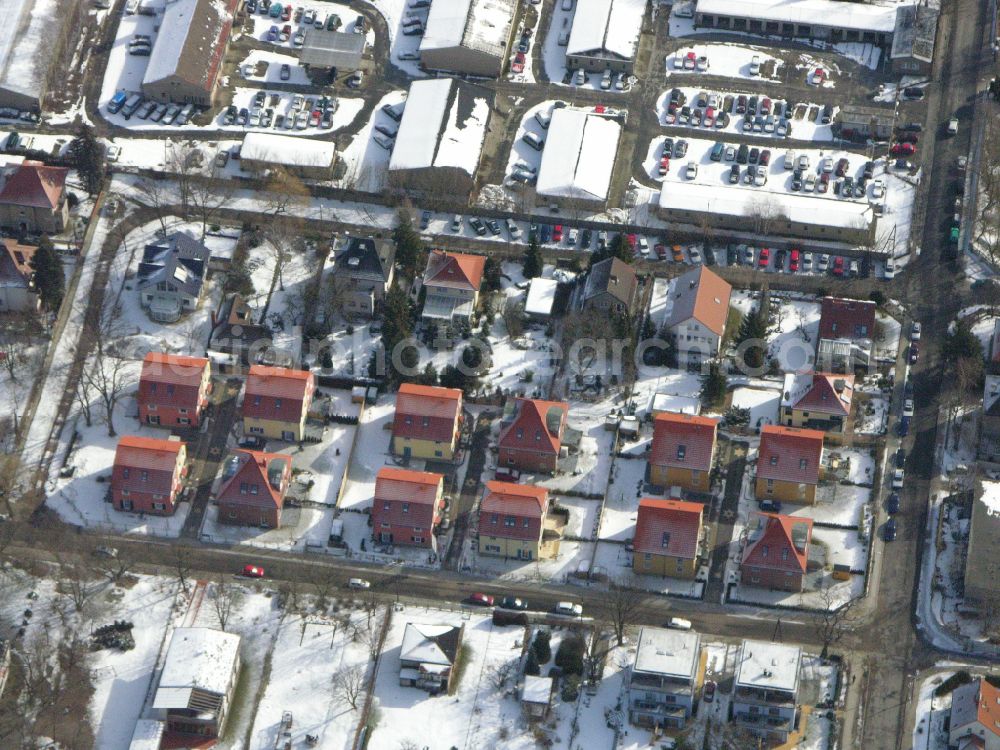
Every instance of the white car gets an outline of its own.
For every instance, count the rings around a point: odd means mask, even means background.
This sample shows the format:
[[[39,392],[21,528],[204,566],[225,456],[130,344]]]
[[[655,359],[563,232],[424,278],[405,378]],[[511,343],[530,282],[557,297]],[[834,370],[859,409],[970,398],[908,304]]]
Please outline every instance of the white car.
[[[688,162],[685,172],[685,177],[690,180],[692,180],[696,178],[698,174],[698,167],[697,163],[693,162]]]
[[[585,69],[578,69],[576,76],[576,85],[581,86],[587,84],[587,75]]]
[[[875,180],[872,184],[872,199],[878,199],[882,198],[885,194],[885,183],[881,180]]]
[[[348,582],[348,588],[353,589],[365,590],[371,588],[371,583],[367,580],[359,578],[350,578]]]
[[[914,404],[913,399],[904,399],[903,410],[903,417],[912,417],[914,414]]]
[[[700,251],[697,246],[691,245],[688,249],[689,258],[692,264],[701,264],[703,259]]]
[[[911,341],[919,341],[921,337],[922,329],[921,324],[915,320],[912,324],[911,333]]]
[[[894,260],[891,256],[886,259],[884,266],[884,278],[891,281],[895,276],[895,264]]]
[[[582,616],[582,605],[566,601],[561,601],[556,604],[553,610],[555,614],[577,617]]]
[[[826,272],[829,266],[829,256],[826,254],[819,254],[817,258],[817,270],[820,272]]]
[[[891,485],[892,489],[900,489],[903,487],[904,475],[904,469],[895,469],[892,476],[892,480]]]
[[[507,228],[511,239],[516,240],[521,236],[521,229],[512,219],[508,218],[506,221]]]
[[[760,56],[754,55],[752,58],[750,65],[750,75],[755,76],[759,76],[761,67]]]

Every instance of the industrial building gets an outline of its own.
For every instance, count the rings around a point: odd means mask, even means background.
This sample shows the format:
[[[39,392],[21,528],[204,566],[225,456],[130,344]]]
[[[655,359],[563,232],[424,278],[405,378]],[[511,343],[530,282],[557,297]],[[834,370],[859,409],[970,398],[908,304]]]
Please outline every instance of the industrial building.
[[[515,0],[450,0],[432,3],[428,14],[426,28],[419,46],[422,66],[427,69],[446,71],[473,76],[496,77],[500,75],[514,27],[513,21],[516,9]]]

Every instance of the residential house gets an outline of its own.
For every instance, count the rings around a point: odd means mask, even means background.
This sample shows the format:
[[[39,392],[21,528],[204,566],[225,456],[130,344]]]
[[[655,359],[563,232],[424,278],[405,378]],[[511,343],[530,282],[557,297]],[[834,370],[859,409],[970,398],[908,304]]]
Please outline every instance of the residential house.
[[[560,539],[559,530],[546,524],[549,507],[548,490],[542,487],[495,481],[488,481],[480,506],[478,528],[478,547],[480,554],[523,560],[535,560],[554,557],[558,552]]]
[[[692,715],[699,671],[701,651],[700,636],[697,632],[643,626],[640,631],[634,662],[628,678],[628,709],[630,723],[649,729],[682,728]]]
[[[638,281],[635,271],[631,266],[616,257],[612,257],[595,263],[589,270],[583,292],[582,305],[585,310],[593,310],[601,312],[628,315],[633,313],[637,301]]]
[[[726,281],[706,267],[700,266],[679,276],[673,283],[668,293],[668,312],[663,331],[673,339],[679,368],[699,369],[703,363],[718,356],[725,333],[732,288]]]
[[[69,210],[65,184],[69,170],[64,167],[48,166],[36,160],[25,160],[9,173],[0,188],[0,226],[8,228],[20,234],[31,233],[59,234],[67,228],[69,221]]]
[[[383,467],[377,473],[371,513],[372,536],[377,543],[423,547],[437,551],[437,540],[435,529],[441,521],[443,505],[443,489],[444,475],[435,473],[409,470],[393,467]]]
[[[453,669],[461,645],[464,632],[464,625],[436,625],[407,623],[405,628],[399,656],[400,662],[399,683],[403,686],[416,687],[427,691],[434,695],[448,692],[454,673]]]
[[[1000,462],[1000,375],[988,374],[985,377],[982,414],[979,423],[980,436],[977,445],[977,458],[982,461],[993,462]]]
[[[270,329],[256,321],[255,311],[240,294],[234,293],[227,296],[222,302],[218,311],[213,313],[213,329],[210,336],[209,349],[214,351],[232,355],[232,364],[246,367],[260,363],[274,364],[272,353],[272,334]]]
[[[964,572],[964,602],[970,606],[981,608],[986,614],[1000,610],[1000,588],[997,584],[1000,579],[1000,482],[980,478],[977,480],[972,505]]]
[[[34,312],[38,310],[40,302],[38,290],[35,284],[35,272],[31,264],[37,247],[19,244],[14,239],[0,239],[0,312]]]
[[[748,526],[748,537],[742,554],[741,571],[741,581],[743,585],[788,591],[801,591],[804,577],[807,571],[808,553],[813,523],[811,519],[771,513],[753,513]]]
[[[172,515],[187,473],[186,461],[187,455],[185,444],[178,439],[160,439],[128,435],[120,438],[115,454],[110,485],[111,502],[116,510],[154,515]]]
[[[211,368],[208,358],[174,355],[150,351],[144,358],[137,397],[140,423],[166,427],[199,427],[203,410],[207,407],[211,388]]]
[[[744,639],[739,653],[734,677],[731,710],[732,721],[739,727],[770,743],[784,743],[798,724],[798,697],[801,651],[800,647],[779,643]]]
[[[398,390],[392,432],[392,453],[407,459],[411,458],[435,459],[449,461],[454,459],[461,430],[463,398],[461,390],[404,383]]]
[[[638,511],[633,542],[633,569],[635,573],[694,580],[702,554],[704,504],[671,499],[642,498],[638,504]]]
[[[166,731],[175,735],[177,739],[189,738],[189,747],[208,747],[205,743],[220,736],[223,732],[231,706],[241,664],[240,655],[241,636],[210,628],[200,627],[178,627],[172,631],[152,705],[155,716],[166,724]]]
[[[529,720],[543,720],[548,717],[552,704],[552,699],[555,687],[554,679],[550,677],[545,677],[525,674],[521,695],[521,701],[522,711]]]
[[[786,373],[782,395],[780,419],[785,426],[809,428],[824,431],[828,440],[838,440],[847,432],[852,408],[854,385],[854,374],[839,375],[821,372]]]
[[[315,392],[315,379],[312,372],[260,365],[252,365],[246,381],[242,408],[243,428],[244,434],[289,442],[300,442],[306,437],[308,412]]]
[[[333,272],[334,294],[345,316],[349,318],[370,318],[380,311],[394,277],[395,243],[389,240],[378,240],[371,238],[351,237],[342,251],[336,255]]]
[[[529,472],[554,473],[561,453],[563,439],[567,431],[568,403],[517,398],[506,403],[500,429],[498,465]]]
[[[678,487],[695,492],[710,492],[712,468],[714,464],[718,420],[691,414],[664,412],[654,417],[654,433],[650,457],[650,483],[662,487]]]
[[[476,309],[486,261],[484,256],[455,253],[439,250],[431,250],[423,277],[422,284],[425,294],[422,316],[424,320],[445,325],[470,321]]]
[[[779,425],[766,425],[761,429],[756,470],[755,493],[757,500],[772,500],[813,505],[820,476],[824,433],[816,430],[790,427]]]
[[[959,686],[952,692],[948,740],[948,747],[960,750],[1000,750],[1000,690],[981,676],[970,682]]]
[[[146,245],[137,271],[136,284],[141,304],[152,320],[167,323],[177,322],[183,313],[195,310],[198,306],[204,287],[210,252],[203,244],[184,232],[176,232],[159,241]]]
[[[290,455],[243,449],[236,449],[223,464],[219,488],[215,498],[218,509],[217,521],[222,524],[273,528],[280,528],[282,511],[291,479],[292,460]]]
[[[867,372],[872,364],[873,342],[875,334],[876,306],[875,302],[831,297],[822,298],[818,337],[816,367],[826,372],[852,374],[859,369]]]

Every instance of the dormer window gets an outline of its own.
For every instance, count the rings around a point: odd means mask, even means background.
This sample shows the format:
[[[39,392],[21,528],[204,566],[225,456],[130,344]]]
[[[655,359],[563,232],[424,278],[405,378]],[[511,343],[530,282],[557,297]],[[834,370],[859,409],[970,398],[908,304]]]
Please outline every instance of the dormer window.
[[[279,410],[282,406],[282,399],[278,398],[276,398],[274,402],[274,408]]]

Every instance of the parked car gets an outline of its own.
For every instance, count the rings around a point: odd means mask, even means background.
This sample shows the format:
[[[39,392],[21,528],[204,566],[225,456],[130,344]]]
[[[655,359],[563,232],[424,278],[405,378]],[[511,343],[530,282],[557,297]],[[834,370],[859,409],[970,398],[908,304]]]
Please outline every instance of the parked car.
[[[767,268],[769,264],[770,258],[770,248],[761,248],[760,252],[757,259],[757,264],[759,268]]]
[[[583,610],[582,605],[566,601],[559,601],[554,607],[552,612],[556,614],[577,617],[583,616],[582,615]]]
[[[831,270],[834,276],[843,277],[845,270],[845,262],[844,257],[838,256],[834,258]]]
[[[886,511],[890,514],[897,514],[900,510],[900,500],[897,492],[893,492],[887,497],[886,504]]]
[[[541,151],[544,146],[544,141],[541,137],[529,131],[523,134],[522,139],[527,145],[537,151]]]
[[[712,680],[709,680],[705,682],[703,693],[703,698],[706,703],[713,703],[716,690],[716,682]]]
[[[259,566],[251,564],[246,564],[242,570],[242,576],[250,578],[264,578],[265,572],[263,568]]]
[[[916,364],[918,360],[919,354],[919,343],[915,342],[911,342],[909,350],[909,360],[910,364]]]
[[[893,471],[891,482],[892,489],[901,489],[903,486],[905,474],[904,469],[898,468]]]
[[[348,588],[352,589],[361,590],[369,589],[371,585],[370,581],[360,578],[350,578],[348,581]]]
[[[119,553],[117,549],[113,547],[104,545],[98,545],[94,551],[95,555],[110,558],[117,558]]]
[[[885,542],[890,542],[895,540],[897,535],[897,524],[895,518],[890,518],[883,527],[883,537]]]
[[[494,606],[494,596],[483,593],[477,592],[468,596],[464,603],[477,606],[491,607]]]
[[[523,611],[528,610],[528,602],[520,598],[510,595],[509,595],[502,598],[498,605],[500,608],[512,610]]]
[[[919,341],[921,337],[922,327],[920,322],[914,321],[911,327],[911,341]]]

